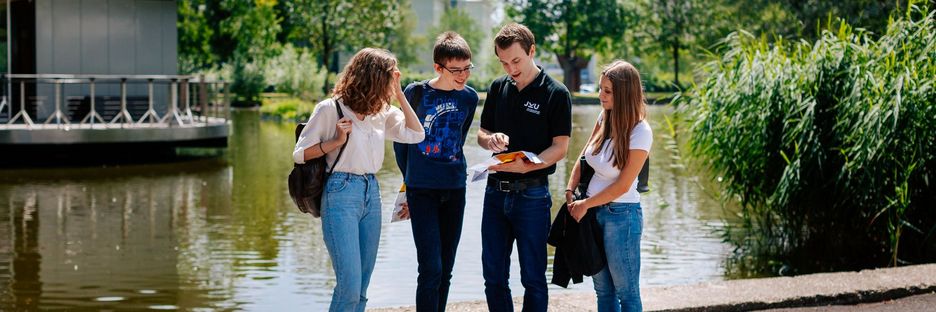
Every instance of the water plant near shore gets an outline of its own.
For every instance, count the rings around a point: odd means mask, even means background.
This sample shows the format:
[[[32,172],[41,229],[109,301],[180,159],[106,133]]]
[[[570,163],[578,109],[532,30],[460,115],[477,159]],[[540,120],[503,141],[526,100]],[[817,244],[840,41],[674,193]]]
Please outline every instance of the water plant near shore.
[[[707,79],[677,100],[689,123],[690,152],[711,171],[712,176],[723,179],[723,198],[740,207],[740,224],[725,231],[725,238],[737,247],[729,266],[742,267],[759,274],[793,268],[792,273],[853,269],[936,261],[936,79],[936,24],[933,13],[927,8],[912,5],[892,18],[886,32],[876,39],[842,21],[830,21],[817,42],[786,42],[781,38],[773,42],[739,31],[726,39],[722,57],[706,65]]]

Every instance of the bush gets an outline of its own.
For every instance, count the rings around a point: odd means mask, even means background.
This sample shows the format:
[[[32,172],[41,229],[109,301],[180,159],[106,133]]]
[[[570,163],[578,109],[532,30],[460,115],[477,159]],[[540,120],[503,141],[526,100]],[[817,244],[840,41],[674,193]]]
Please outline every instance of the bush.
[[[417,71],[404,69],[400,71],[402,75],[400,81],[403,87],[411,83],[431,79],[437,76],[436,75],[435,72],[430,71],[430,72]]]
[[[736,253],[729,265],[776,273],[779,266],[789,266],[797,273],[830,270],[843,270],[934,261],[936,257],[936,166],[936,43],[934,16],[926,9],[911,8],[904,18],[890,22],[886,33],[876,41],[842,22],[823,32],[818,42],[787,43],[779,40],[772,45],[743,33],[730,36],[724,57],[705,66],[709,78],[678,100],[690,123],[691,152],[724,181],[724,198],[740,206],[740,227],[726,230],[726,239],[737,246]]]
[[[288,121],[303,122],[307,121],[313,110],[316,104],[312,102],[298,98],[292,97],[264,97],[262,105],[260,109],[261,114],[265,116],[284,121]]]
[[[259,105],[260,94],[266,86],[264,74],[263,70],[259,64],[255,62],[247,62],[240,60],[234,60],[231,72],[232,80],[230,90],[237,95],[237,100],[233,103],[238,106],[254,106]]]
[[[305,100],[312,101],[323,98],[323,88],[327,71],[317,65],[315,57],[307,49],[295,47],[288,43],[282,50],[281,54],[271,60],[267,66],[265,71],[266,83],[274,87],[276,91],[286,93]]]
[[[672,81],[665,80],[655,75],[651,74],[643,74],[641,78],[645,92],[676,92],[680,90],[680,86],[676,86]]]

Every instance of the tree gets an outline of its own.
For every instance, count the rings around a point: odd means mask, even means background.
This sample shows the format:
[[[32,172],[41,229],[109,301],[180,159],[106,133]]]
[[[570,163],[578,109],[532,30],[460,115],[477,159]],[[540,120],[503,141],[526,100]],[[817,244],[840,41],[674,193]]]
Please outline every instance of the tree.
[[[525,25],[535,34],[537,47],[544,51],[554,53],[564,73],[564,83],[573,91],[578,91],[581,80],[581,72],[587,65],[594,54],[610,47],[610,41],[624,33],[633,23],[632,15],[623,5],[614,0],[511,0],[507,10],[508,16]]]
[[[234,58],[242,58],[249,62],[266,60],[276,55],[278,50],[270,48],[276,46],[278,34],[280,30],[280,20],[276,15],[275,7],[277,0],[254,0],[247,2],[240,0],[225,0],[222,6],[231,12],[231,17],[221,22],[222,32],[230,36],[235,42],[235,47],[233,53]]]
[[[234,67],[233,74],[232,90],[244,99],[247,105],[256,105],[264,85],[264,80],[262,68],[264,63],[278,53],[276,38],[280,30],[279,24],[280,20],[276,15],[274,8],[277,0],[255,0],[247,2],[239,0],[226,0],[222,3],[222,7],[231,13],[231,17],[221,22],[222,32],[235,40],[232,62]]]
[[[788,24],[789,28],[784,29],[787,35],[798,34],[798,37],[815,40],[826,23],[831,22],[831,18],[839,18],[851,24],[872,32],[874,37],[882,35],[885,31],[888,24],[889,16],[894,9],[907,7],[907,0],[860,0],[838,1],[802,0],[781,0],[780,2],[783,8],[794,15],[798,21]]]
[[[217,57],[212,50],[211,43],[211,39],[214,35],[214,30],[210,27],[205,13],[207,7],[204,0],[182,0],[178,2],[178,17],[177,26],[179,34],[178,40],[180,73],[191,73],[203,69],[209,68],[213,66],[217,60]]]
[[[463,10],[456,7],[447,7],[440,18],[438,23],[429,29],[428,34],[430,43],[434,44],[436,35],[446,31],[453,31],[462,36],[472,49],[474,53],[477,53],[484,35],[480,28],[471,16]]]
[[[401,68],[416,64],[420,61],[416,50],[424,45],[426,39],[421,36],[413,36],[418,18],[412,10],[408,0],[402,0],[400,6],[400,22],[396,24],[394,28],[385,38],[387,49],[396,55]]]
[[[674,85],[680,87],[679,75],[680,69],[680,51],[696,45],[697,34],[707,33],[714,17],[707,15],[713,10],[707,1],[701,0],[648,0],[642,2],[642,11],[648,18],[643,28],[643,32],[651,39],[646,42],[653,46],[657,46],[661,51],[669,51],[673,61]]]
[[[371,0],[286,0],[291,24],[293,28],[290,38],[307,44],[313,53],[319,57],[320,65],[332,73],[338,73],[338,53],[342,51],[350,51],[376,43],[386,46],[388,36],[392,34],[400,22],[402,15],[400,10],[402,0],[385,1]],[[325,92],[330,87],[326,79]]]

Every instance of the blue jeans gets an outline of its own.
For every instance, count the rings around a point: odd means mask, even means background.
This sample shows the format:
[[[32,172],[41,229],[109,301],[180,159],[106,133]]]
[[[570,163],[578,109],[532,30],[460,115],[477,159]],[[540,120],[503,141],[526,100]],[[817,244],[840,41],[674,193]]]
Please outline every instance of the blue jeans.
[[[487,304],[490,311],[513,311],[513,302],[508,282],[510,270],[510,257],[515,239],[517,243],[521,272],[521,282],[524,288],[523,311],[546,311],[548,302],[547,283],[545,274],[547,266],[547,248],[546,243],[550,225],[550,208],[552,204],[548,187],[544,185],[530,188],[517,192],[504,192],[488,187],[485,194],[482,221],[482,262]]]
[[[454,262],[462,228],[465,204],[465,188],[455,189],[429,189],[407,188],[406,193],[410,216],[413,235],[417,253],[418,269],[416,296],[416,311],[445,311]]]
[[[375,263],[381,227],[381,206],[378,182],[373,174],[359,175],[335,171],[327,180],[322,200],[322,219],[323,235],[336,277],[336,282],[329,311],[364,311],[367,299],[366,292]]]
[[[643,218],[640,203],[612,203],[592,208],[597,209],[597,220],[603,232],[604,244],[606,252],[607,262],[606,268],[592,277],[597,297],[597,307],[599,312],[642,311],[642,306],[639,288],[640,258],[640,243],[642,232]]]

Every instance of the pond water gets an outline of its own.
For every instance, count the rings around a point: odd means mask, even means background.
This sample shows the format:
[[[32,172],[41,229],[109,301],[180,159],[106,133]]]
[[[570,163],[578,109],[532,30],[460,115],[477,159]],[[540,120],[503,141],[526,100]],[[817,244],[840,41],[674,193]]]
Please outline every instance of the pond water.
[[[285,178],[291,168],[293,124],[261,120],[255,111],[235,111],[230,147],[218,156],[158,164],[88,168],[0,169],[0,310],[62,309],[305,310],[325,310],[335,281],[322,236],[320,220],[298,212],[288,197]],[[650,119],[655,137],[651,159],[651,191],[643,196],[645,223],[642,247],[641,286],[673,285],[725,279],[724,262],[731,249],[716,232],[723,225],[722,208],[683,165],[665,120],[673,111],[668,107],[650,107]],[[415,252],[409,222],[389,223],[389,210],[385,210],[378,260],[369,291],[369,307],[414,305],[416,282]],[[450,302],[484,299],[480,259],[480,225],[484,184],[480,182],[468,185],[465,219],[449,298]],[[598,106],[576,106],[573,111],[574,132],[569,154],[578,154],[598,113]],[[379,176],[383,205],[389,209],[401,181],[389,143],[384,146],[387,156]],[[560,162],[557,172],[549,178],[556,213],[573,159]],[[474,143],[477,121],[464,149],[471,165],[490,155]],[[515,251],[510,284],[516,297],[522,294]],[[550,292],[592,292],[590,281],[564,289],[551,284]]]

